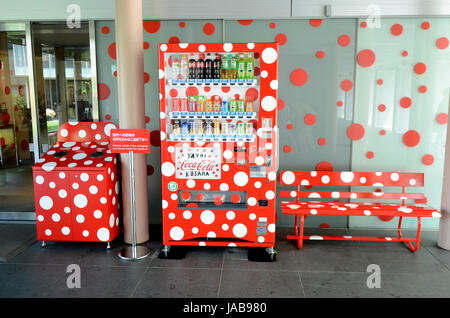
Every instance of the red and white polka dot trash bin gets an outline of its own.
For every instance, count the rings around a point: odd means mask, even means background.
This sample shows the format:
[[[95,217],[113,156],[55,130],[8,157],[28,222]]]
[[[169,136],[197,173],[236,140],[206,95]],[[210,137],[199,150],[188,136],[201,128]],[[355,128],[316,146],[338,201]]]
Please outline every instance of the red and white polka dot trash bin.
[[[119,198],[118,161],[115,155],[109,149],[110,130],[118,128],[115,124],[102,122],[75,122],[62,124],[58,132],[57,143],[51,147],[33,167],[33,172],[38,240],[44,241],[69,241],[104,242],[109,244],[120,232],[118,202]]]

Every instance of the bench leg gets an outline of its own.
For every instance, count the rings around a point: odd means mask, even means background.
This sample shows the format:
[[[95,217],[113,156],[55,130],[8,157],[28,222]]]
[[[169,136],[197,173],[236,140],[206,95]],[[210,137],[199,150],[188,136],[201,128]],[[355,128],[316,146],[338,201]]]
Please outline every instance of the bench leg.
[[[418,221],[418,225],[416,237],[415,246],[414,246],[408,241],[406,241],[406,243],[412,252],[418,251],[420,243],[421,225],[421,217],[417,217]],[[401,231],[402,217],[399,217],[398,230],[398,234],[400,239],[403,238],[402,235]]]
[[[297,243],[298,249],[301,249],[303,244],[304,225],[304,215],[300,215],[300,224],[298,224],[298,217],[296,214],[296,226],[295,233],[297,237]],[[298,230],[298,225],[299,227],[299,233]]]

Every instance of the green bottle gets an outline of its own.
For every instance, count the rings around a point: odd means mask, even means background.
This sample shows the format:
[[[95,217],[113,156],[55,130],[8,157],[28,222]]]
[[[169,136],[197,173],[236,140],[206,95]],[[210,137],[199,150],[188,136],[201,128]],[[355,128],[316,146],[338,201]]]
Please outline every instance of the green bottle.
[[[254,62],[253,53],[249,53],[248,52],[247,57],[245,64],[245,78],[248,79],[254,79]]]
[[[224,55],[223,54],[221,63],[220,78],[223,79],[227,79],[229,75],[229,60],[227,56],[228,55]]]
[[[230,63],[230,68],[228,76],[228,79],[236,79],[237,77],[237,63],[236,56],[233,54],[228,56]]]
[[[239,53],[239,58],[237,62],[237,78],[240,79],[245,79],[246,75],[246,62],[244,56],[245,55],[241,53],[240,55]]]

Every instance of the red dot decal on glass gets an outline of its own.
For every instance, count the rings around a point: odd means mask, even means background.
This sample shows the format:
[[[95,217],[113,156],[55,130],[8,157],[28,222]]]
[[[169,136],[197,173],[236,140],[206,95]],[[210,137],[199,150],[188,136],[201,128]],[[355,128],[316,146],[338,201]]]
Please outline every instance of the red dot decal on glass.
[[[326,145],[327,142],[325,138],[320,138],[318,139],[318,143],[321,147],[322,146]]]
[[[228,86],[225,86],[221,87],[222,92],[226,93],[230,92],[230,89],[232,89]]]
[[[420,63],[415,64],[414,68],[414,72],[417,74],[421,75],[421,74],[425,73],[426,69],[426,65],[424,63],[420,62]]]
[[[378,216],[379,219],[384,222],[388,222],[392,220],[394,217],[395,216]]]
[[[257,100],[259,95],[258,90],[254,88],[249,88],[245,93],[245,99],[247,100],[249,99],[253,101]]]
[[[238,23],[245,26],[249,25],[253,23],[253,20],[238,20]]]
[[[382,85],[383,84],[383,80],[382,79],[378,79],[376,83],[379,85]]]
[[[154,171],[154,167],[151,165],[147,165],[147,176],[149,176],[153,175]]]
[[[364,21],[360,23],[360,27],[362,28],[366,28],[367,27],[367,23]]]
[[[160,147],[161,143],[160,132],[159,130],[155,130],[150,132],[150,144],[155,147]]]
[[[9,95],[11,91],[9,86],[6,86],[4,89],[4,93],[7,95]]]
[[[420,135],[417,131],[413,130],[408,130],[403,136],[403,142],[406,146],[410,147],[414,147],[418,145],[420,141]]]
[[[214,201],[215,205],[219,206],[223,204],[223,201],[222,196],[218,195],[214,197]]]
[[[210,92],[211,91],[211,87],[209,86],[205,86],[204,88],[204,92]]]
[[[174,36],[173,35],[170,39],[169,37],[168,43],[171,44],[176,44],[180,43],[180,39],[178,37]]]
[[[231,201],[236,204],[240,202],[241,199],[239,194],[235,193],[236,194],[232,194],[231,197]]]
[[[287,41],[287,36],[285,34],[281,33],[275,36],[275,42],[277,42],[280,46],[284,45]]]
[[[286,128],[289,130],[292,130],[293,129],[293,125],[294,124],[291,123],[287,124]]]
[[[341,101],[339,101],[336,103],[338,107],[342,107],[343,106],[343,102]]]
[[[255,77],[260,75],[260,68],[258,67],[254,67],[254,75]]]
[[[185,201],[189,200],[191,196],[191,193],[187,191],[183,191],[181,194],[181,198]]]
[[[114,42],[112,43],[108,46],[108,54],[111,58],[115,60],[116,58],[116,43]]]
[[[429,154],[427,154],[423,156],[422,161],[423,164],[428,166],[433,164],[434,163],[434,159],[433,155]]]
[[[110,95],[110,89],[106,84],[102,83],[98,83],[98,98],[99,100],[103,100],[107,99]]]
[[[384,112],[386,110],[386,106],[384,104],[380,104],[378,107],[378,109],[380,112]]]
[[[149,123],[150,121],[150,117],[149,116],[145,116],[145,123]]]
[[[349,45],[351,40],[350,36],[346,35],[348,34],[345,34],[341,35],[338,39],[338,44],[343,47],[345,47]]]
[[[449,42],[448,38],[444,37],[439,38],[436,42],[436,45],[438,49],[442,49],[442,50],[447,48],[449,46]]]
[[[308,114],[304,117],[304,121],[306,125],[310,125],[311,126],[315,124],[316,122],[316,116],[314,114],[310,113]]]
[[[203,28],[203,32],[207,35],[212,35],[215,31],[215,26],[211,23],[206,23]]]
[[[178,90],[173,88],[171,90],[170,88],[169,95],[172,97],[177,97],[178,95]]]
[[[391,31],[390,29],[392,35],[397,36],[401,35],[403,31],[403,26],[400,24],[394,24],[393,26],[392,24]]]
[[[374,157],[374,153],[372,151],[368,151],[366,154],[366,158],[371,159]]]
[[[384,136],[386,133],[386,131],[384,130],[380,130],[379,133],[380,135]]]
[[[105,116],[105,120],[110,120],[111,119],[111,115],[109,114],[105,114],[104,118]]]
[[[277,104],[277,108],[279,111],[283,109],[285,105],[284,100],[279,98],[278,97]]]
[[[155,33],[159,30],[161,25],[160,21],[144,21],[143,24],[144,30],[149,33]]]
[[[110,31],[109,27],[108,26],[104,26],[101,28],[101,32],[104,34],[108,34]]]
[[[352,89],[353,85],[351,80],[343,80],[340,85],[341,89],[344,91],[350,91]]]
[[[324,51],[317,51],[316,53],[316,57],[319,59],[323,59],[325,55]]]
[[[150,79],[150,75],[146,72],[144,72],[144,83],[148,83]]]
[[[269,27],[273,29],[276,28],[276,23],[272,22],[269,24]]]
[[[400,106],[405,109],[410,107],[412,105],[412,101],[411,98],[407,97],[402,97],[404,98],[401,98],[400,102]]]
[[[402,50],[402,56],[404,57],[408,56],[408,51],[404,50],[403,52]]]
[[[422,93],[422,94],[427,92],[427,86],[425,85],[421,85],[418,89],[419,92]]]
[[[330,225],[326,223],[323,223],[318,226],[321,228],[330,228]]]
[[[365,131],[364,127],[360,124],[355,123],[355,124],[350,125],[347,130],[347,134],[350,139],[355,141],[358,140],[362,139],[365,133]]]
[[[322,23],[322,19],[310,19],[309,21],[311,26],[314,27],[319,27]]]
[[[184,28],[186,25],[187,24],[183,21],[182,20],[179,24],[180,28]]]
[[[375,54],[372,50],[368,49],[367,49],[360,51],[357,56],[357,61],[360,66],[365,67],[369,67],[373,65],[376,59]]]
[[[283,147],[283,151],[286,153],[290,153],[292,150],[291,146],[287,145]]]
[[[185,92],[187,97],[190,96],[197,96],[199,95],[199,91],[197,87],[196,87],[191,86],[187,88]]]
[[[333,171],[334,168],[333,167],[331,163],[326,161],[322,161],[317,164],[315,170],[318,171]]]
[[[430,27],[430,23],[427,21],[426,21],[421,24],[421,28],[424,30],[428,30]]]
[[[27,151],[25,150],[29,149],[29,144],[27,140],[23,139],[21,142],[21,148],[23,151]]]
[[[146,40],[145,42],[144,40],[143,45],[144,50],[150,49],[149,48],[150,46],[148,42]]]
[[[437,123],[442,124],[440,125],[444,125],[447,124],[448,120],[448,114],[446,113],[441,113],[437,115],[436,119]]]
[[[297,86],[301,86],[305,85],[308,80],[308,73],[303,69],[299,68],[294,70],[293,70],[290,75],[290,80],[292,84]]]

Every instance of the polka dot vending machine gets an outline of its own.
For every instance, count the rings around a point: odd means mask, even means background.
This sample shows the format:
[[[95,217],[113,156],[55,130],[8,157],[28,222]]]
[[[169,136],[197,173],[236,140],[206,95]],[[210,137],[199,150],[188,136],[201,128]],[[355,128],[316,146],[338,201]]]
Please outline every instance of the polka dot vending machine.
[[[108,249],[111,241],[120,233],[118,201],[119,195],[118,161],[115,154],[112,154],[109,148],[110,130],[118,128],[115,124],[102,122],[70,122],[62,125],[58,130],[57,141],[38,161],[33,167],[36,214],[37,235],[43,246],[49,241],[105,242]]]
[[[163,235],[163,245],[159,258],[183,258],[180,246],[213,246],[248,247],[250,260],[274,261],[276,257],[275,244],[276,201],[276,178],[278,166],[277,101],[278,79],[278,43],[178,43],[176,44],[159,44],[159,55],[161,150]]]

